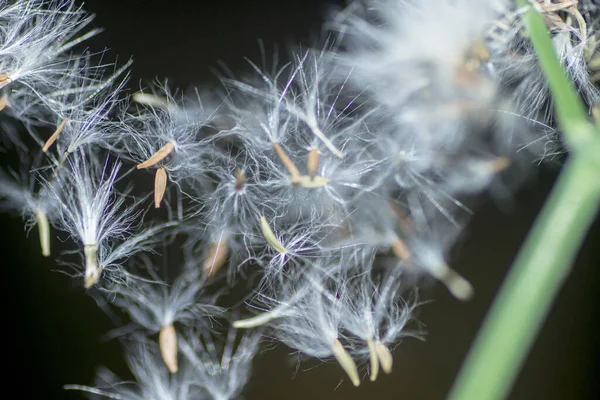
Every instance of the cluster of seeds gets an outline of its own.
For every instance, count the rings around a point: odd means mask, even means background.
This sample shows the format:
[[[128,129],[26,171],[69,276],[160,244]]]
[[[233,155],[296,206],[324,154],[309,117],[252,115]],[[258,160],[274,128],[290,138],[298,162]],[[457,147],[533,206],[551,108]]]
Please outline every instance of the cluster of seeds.
[[[404,337],[421,337],[418,324],[411,323],[422,277],[435,277],[456,299],[469,300],[474,290],[467,280],[448,265],[447,256],[472,213],[464,200],[488,189],[500,197],[509,194],[534,160],[561,152],[547,87],[519,19],[520,11],[504,0],[385,0],[356,2],[331,14],[326,41],[318,48],[293,51],[288,63],[271,67],[249,63],[253,72],[242,78],[223,78],[221,88],[184,94],[160,84],[127,97],[124,93],[130,61],[119,67],[98,64],[98,54],[74,54],[78,44],[100,31],[88,28],[93,18],[70,0],[0,0],[0,127],[5,148],[19,155],[17,172],[0,174],[2,208],[22,213],[28,228],[38,226],[42,253],[50,257],[53,231],[78,244],[78,262],[71,251],[60,257],[63,264],[83,279],[84,287],[130,316],[130,324],[114,333],[123,339],[136,385],[117,385],[118,378],[105,372],[95,387],[73,385],[67,387],[116,399],[238,399],[249,379],[251,362],[262,338],[272,338],[310,357],[336,360],[356,387],[364,367],[372,380],[393,370],[392,348]],[[532,4],[546,17],[558,53],[592,112],[599,99],[598,6],[592,1],[537,1]],[[246,301],[228,305],[224,295],[242,285]],[[155,187],[133,188],[133,183],[148,181],[151,172]],[[172,257],[155,253],[169,247]]]

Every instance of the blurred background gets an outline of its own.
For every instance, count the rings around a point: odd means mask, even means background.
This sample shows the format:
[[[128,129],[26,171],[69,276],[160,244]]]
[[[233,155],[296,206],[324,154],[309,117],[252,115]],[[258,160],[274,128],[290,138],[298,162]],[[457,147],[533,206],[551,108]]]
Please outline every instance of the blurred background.
[[[283,344],[259,355],[255,361],[253,377],[246,391],[246,400],[295,399],[374,399],[437,400],[445,397],[490,303],[556,176],[558,169],[542,168],[528,179],[511,204],[498,203],[482,195],[476,214],[453,253],[452,266],[469,279],[477,293],[470,302],[463,304],[450,297],[440,284],[423,292],[423,298],[434,300],[419,308],[417,317],[427,327],[426,341],[407,339],[394,350],[394,372],[371,383],[365,378],[360,388],[353,388],[347,380],[337,387],[344,374],[336,363],[301,363],[295,375],[297,358]],[[215,72],[221,62],[233,71],[249,71],[244,57],[260,61],[259,38],[263,41],[268,55],[277,44],[283,57],[291,44],[313,45],[327,11],[342,2],[307,0],[269,1],[89,0],[85,2],[86,10],[97,15],[94,25],[106,30],[88,44],[91,50],[111,49],[105,59],[123,63],[132,55],[134,64],[129,87],[133,90],[155,79],[169,79],[170,86],[186,89],[194,85],[217,84]],[[41,257],[36,230],[27,237],[20,218],[0,215],[2,263],[7,291],[2,292],[4,337],[7,372],[3,373],[4,392],[16,390],[19,398],[81,399],[82,393],[63,391],[63,384],[93,384],[96,367],[103,365],[126,379],[130,378],[118,341],[103,341],[101,337],[113,327],[109,319],[85,293],[79,282],[58,271],[55,262]],[[596,307],[600,298],[600,225],[595,223],[511,394],[510,399],[600,399],[600,314]],[[54,249],[62,245],[54,237]]]

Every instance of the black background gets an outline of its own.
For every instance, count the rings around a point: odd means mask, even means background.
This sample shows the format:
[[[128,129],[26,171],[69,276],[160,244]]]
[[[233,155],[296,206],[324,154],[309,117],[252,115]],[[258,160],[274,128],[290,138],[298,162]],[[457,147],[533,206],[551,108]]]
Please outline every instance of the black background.
[[[432,287],[424,296],[436,300],[421,307],[417,316],[427,327],[427,341],[406,340],[394,352],[394,372],[372,384],[365,378],[361,387],[356,390],[346,381],[335,389],[343,373],[335,363],[328,363],[303,372],[316,363],[301,364],[299,373],[294,376],[295,358],[286,356],[292,351],[282,346],[259,355],[255,363],[253,378],[246,391],[247,400],[262,399],[416,399],[433,400],[445,397],[478,326],[532,221],[551,187],[557,170],[542,169],[527,181],[511,207],[501,207],[484,197],[475,217],[455,250],[452,264],[471,281],[477,291],[474,299],[464,305],[450,297],[441,286]],[[286,45],[294,43],[310,44],[332,3],[312,0],[264,1],[176,1],[133,0],[121,1],[96,0],[85,2],[85,8],[98,16],[94,24],[107,30],[88,43],[92,50],[110,47],[107,60],[116,57],[123,63],[130,55],[134,57],[131,87],[137,87],[137,82],[168,78],[172,85],[187,88],[191,85],[216,83],[214,70],[220,60],[234,71],[248,70],[244,55],[256,61],[260,56],[258,38],[262,39],[268,52],[278,43],[284,54]],[[3,393],[14,390],[18,398],[61,399],[83,398],[80,393],[63,391],[62,384],[92,384],[96,366],[105,365],[125,378],[129,376],[117,341],[102,341],[100,337],[114,326],[76,281],[57,271],[53,260],[41,257],[35,229],[27,239],[20,218],[2,215],[1,268],[4,275],[3,308],[3,339],[5,359],[3,378]],[[597,309],[600,278],[598,250],[600,230],[596,222],[526,364],[511,395],[511,399],[594,399],[599,394],[597,381],[599,318]],[[55,249],[60,243],[53,237]]]

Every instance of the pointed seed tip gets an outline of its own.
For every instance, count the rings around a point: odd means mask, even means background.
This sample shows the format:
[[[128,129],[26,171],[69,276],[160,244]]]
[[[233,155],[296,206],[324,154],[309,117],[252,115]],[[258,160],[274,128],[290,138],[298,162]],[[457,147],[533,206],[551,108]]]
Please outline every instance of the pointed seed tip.
[[[159,333],[159,346],[162,358],[169,371],[174,374],[178,372],[178,366],[177,353],[178,349],[177,340],[177,334],[174,325],[170,324],[162,327]]]

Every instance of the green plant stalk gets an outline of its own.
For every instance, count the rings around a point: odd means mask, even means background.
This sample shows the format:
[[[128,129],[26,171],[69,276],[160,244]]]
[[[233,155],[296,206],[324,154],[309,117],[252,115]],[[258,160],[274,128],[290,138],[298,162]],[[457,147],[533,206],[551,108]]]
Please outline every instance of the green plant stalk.
[[[600,198],[600,183],[595,163],[589,163],[586,159],[574,158],[565,167],[557,183],[526,241],[514,265],[505,281],[471,350],[448,398],[454,400],[479,399],[492,400],[505,398],[540,328],[565,277],[590,225],[596,215]]]
[[[570,159],[565,166],[541,213],[538,217],[486,318],[449,395],[450,400],[498,400],[506,397],[541,327],[598,210],[600,202],[600,181],[598,174],[600,167],[600,137],[591,123],[587,119],[585,108],[556,55],[543,18],[531,6],[527,0],[516,0],[523,13],[523,20],[526,26],[552,93],[557,115],[557,119],[571,153]]]
[[[579,96],[557,56],[543,16],[536,12],[527,0],[515,0],[522,13],[522,19],[526,26],[549,87],[552,93],[558,122],[565,137],[567,143],[571,148],[576,148],[593,139],[594,132],[589,129],[586,110]]]

